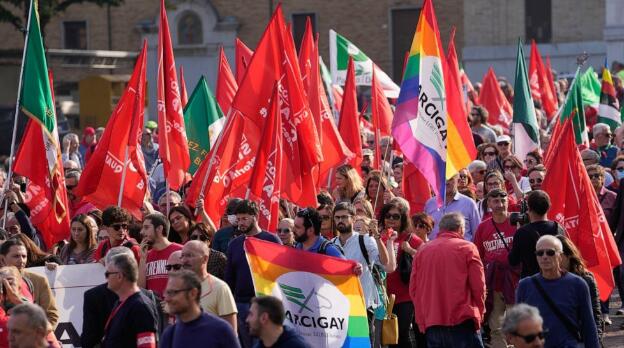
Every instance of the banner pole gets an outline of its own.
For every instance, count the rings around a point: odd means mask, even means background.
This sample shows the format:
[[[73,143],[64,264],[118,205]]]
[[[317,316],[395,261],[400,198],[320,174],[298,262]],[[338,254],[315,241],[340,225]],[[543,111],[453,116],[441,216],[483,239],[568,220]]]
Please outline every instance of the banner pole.
[[[121,182],[120,185],[118,197],[118,204],[117,202],[118,207],[122,207],[122,201],[126,175],[127,169],[127,164],[129,156],[129,153],[128,146],[126,146],[123,165]]]
[[[29,32],[34,3],[34,0],[31,0],[30,5],[27,23],[25,30],[26,33],[24,43],[24,48],[22,58],[22,62],[20,70],[18,85],[17,97],[14,115],[14,120],[12,137],[10,151],[8,172],[4,187],[0,195],[0,201],[4,200],[4,193],[10,186],[13,175],[13,158],[15,154],[16,136],[18,123],[19,109],[21,98],[21,94],[23,75],[30,31]],[[3,220],[3,229],[6,223],[7,208],[6,201],[5,206]]]

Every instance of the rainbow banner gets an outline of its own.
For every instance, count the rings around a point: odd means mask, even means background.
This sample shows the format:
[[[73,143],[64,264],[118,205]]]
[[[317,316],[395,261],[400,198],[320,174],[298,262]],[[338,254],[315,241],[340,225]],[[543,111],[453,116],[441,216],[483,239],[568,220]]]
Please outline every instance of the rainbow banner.
[[[405,69],[392,127],[392,133],[400,148],[409,161],[415,165],[427,180],[436,193],[438,204],[442,206],[445,195],[447,146],[448,129],[447,122],[446,91],[444,73],[444,58],[436,19],[431,0],[425,0],[423,5]]]
[[[359,279],[353,272],[354,262],[300,250],[249,237],[244,244],[257,296],[270,295],[280,298],[283,302],[286,314],[285,324],[295,329],[313,347],[370,347],[369,332],[363,293]]]

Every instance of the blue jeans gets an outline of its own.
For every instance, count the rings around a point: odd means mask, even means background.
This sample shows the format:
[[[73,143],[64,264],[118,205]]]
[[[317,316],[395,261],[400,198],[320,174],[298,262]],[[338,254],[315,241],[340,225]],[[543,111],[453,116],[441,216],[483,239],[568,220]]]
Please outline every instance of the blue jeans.
[[[427,328],[425,333],[428,348],[484,348],[480,334],[477,330],[476,332],[472,321],[465,321],[464,323],[454,326],[435,326]]]
[[[242,302],[236,302],[237,310],[238,310],[237,317],[238,336],[242,348],[250,348],[254,346],[258,340],[257,338],[251,336],[249,332],[249,327],[247,323],[246,324],[246,319],[250,310],[250,303]]]

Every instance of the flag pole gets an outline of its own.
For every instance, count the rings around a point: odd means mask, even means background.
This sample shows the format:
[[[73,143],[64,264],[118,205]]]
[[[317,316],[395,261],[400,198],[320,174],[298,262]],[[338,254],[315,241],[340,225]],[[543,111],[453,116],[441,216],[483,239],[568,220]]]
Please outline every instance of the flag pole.
[[[379,162],[380,171],[381,175],[379,184],[377,188],[377,191],[375,195],[375,199],[373,207],[373,213],[376,209],[376,208],[378,201],[378,196],[381,185],[382,187],[382,183],[384,176],[384,171],[383,164],[384,160],[382,158],[380,153],[379,159],[380,157],[380,164]],[[387,144],[385,148],[384,154],[387,153],[389,146],[392,141],[392,138],[389,138]],[[375,131],[379,132],[379,128]],[[389,190],[389,187],[385,189]],[[377,138],[380,139],[380,136]]]
[[[32,12],[34,4],[34,0],[31,0],[26,28],[25,29],[26,33],[24,43],[24,47],[18,85],[18,90],[14,116],[14,121],[12,137],[10,151],[8,172],[7,177],[3,191],[0,194],[0,201],[4,199],[4,193],[6,189],[8,189],[12,180],[13,172],[13,158],[15,154],[16,136],[18,123],[19,109],[21,98],[22,81],[25,63],[25,59],[27,50],[30,31],[29,31],[32,18]],[[3,228],[5,228],[7,211],[7,202],[5,202],[5,206],[3,220]]]
[[[123,165],[122,170],[122,175],[121,180],[118,197],[118,202],[117,204],[120,208],[122,204],[123,192],[125,184],[125,180],[127,171],[127,164],[129,156],[129,153],[128,146],[126,146]]]

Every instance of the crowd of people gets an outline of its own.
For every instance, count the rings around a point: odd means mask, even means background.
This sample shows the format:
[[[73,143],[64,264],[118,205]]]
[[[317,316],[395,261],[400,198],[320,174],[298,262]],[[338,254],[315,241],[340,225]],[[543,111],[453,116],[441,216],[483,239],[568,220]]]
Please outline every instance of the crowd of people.
[[[318,207],[298,207],[282,201],[277,231],[264,231],[258,224],[259,207],[253,201],[231,197],[220,221],[212,221],[204,212],[201,198],[192,209],[184,204],[185,189],[167,192],[158,151],[157,123],[149,121],[141,137],[146,169],[150,176],[151,201],[145,202],[140,219],[113,205],[101,210],[73,192],[103,130],[86,127],[81,138],[72,132],[63,137],[63,163],[71,217],[71,232],[68,239],[49,246],[30,220],[30,211],[25,202],[27,179],[14,174],[3,197],[0,257],[0,347],[35,347],[60,346],[53,333],[60,314],[46,278],[28,269],[32,267],[102,263],[106,282],[85,292],[81,341],[82,347],[192,347],[198,342],[211,347],[308,347],[307,343],[285,319],[283,302],[272,296],[257,297],[243,245],[246,238],[257,238],[297,249],[355,261],[353,272],[361,281],[372,347],[382,347],[383,321],[392,313],[398,317],[398,340],[391,347],[567,347],[599,347],[606,326],[611,324],[610,314],[624,315],[624,308],[610,308],[609,301],[600,302],[596,281],[562,225],[549,219],[550,197],[540,188],[547,174],[542,155],[550,140],[546,117],[536,102],[542,147],[528,154],[523,162],[513,153],[511,137],[488,123],[488,110],[475,104],[468,116],[479,157],[446,182],[444,204],[440,207],[433,196],[419,212],[404,198],[403,157],[382,144],[381,165],[375,166],[373,135],[362,129],[364,161],[359,169],[347,164],[335,168],[332,187],[318,193]],[[580,149],[583,162],[621,252],[624,245],[624,126],[612,130],[608,125],[590,121],[591,146]],[[618,266],[613,272],[620,295],[624,291],[624,274]],[[555,81],[560,103],[566,94],[567,80]],[[503,79],[500,86],[512,102],[513,91]],[[4,185],[5,169],[0,170],[0,185]]]

